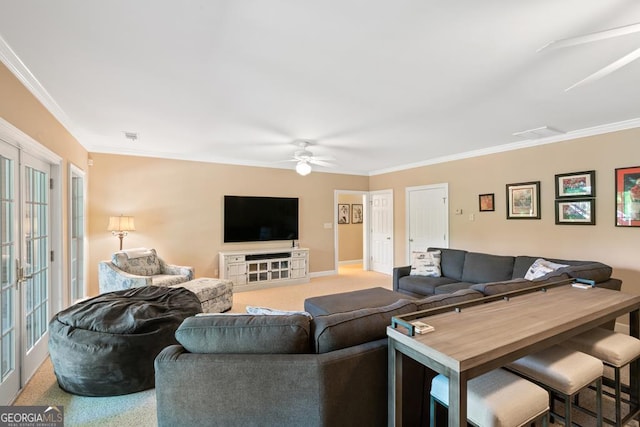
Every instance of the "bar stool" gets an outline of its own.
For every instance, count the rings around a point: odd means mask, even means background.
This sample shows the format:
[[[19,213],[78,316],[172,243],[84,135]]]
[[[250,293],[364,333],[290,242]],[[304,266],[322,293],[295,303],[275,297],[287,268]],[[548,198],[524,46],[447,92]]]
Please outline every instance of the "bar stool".
[[[598,427],[602,426],[602,393],[601,386],[604,367],[602,362],[598,359],[589,355],[560,346],[554,346],[540,352],[523,357],[507,365],[507,368],[533,381],[548,390],[551,396],[551,415],[563,420],[566,426],[571,426],[572,410],[572,398],[584,389],[589,387],[592,383],[596,383],[596,421]],[[564,417],[554,412],[554,394],[563,398],[565,406],[565,413]]]
[[[543,427],[548,425],[549,402],[549,395],[544,389],[514,374],[503,369],[497,369],[472,379],[468,382],[467,393],[467,417],[469,422],[476,426],[487,427],[519,427],[542,418]],[[449,379],[440,373],[432,381],[430,403],[430,427],[434,427],[436,422],[436,402],[448,408],[449,394]]]
[[[568,348],[588,354],[601,360],[605,365],[613,368],[614,372],[614,381],[612,387],[615,393],[611,396],[615,398],[615,421],[604,418],[607,423],[620,427],[630,419],[635,411],[630,402],[630,410],[628,415],[623,420],[621,410],[622,394],[621,369],[640,357],[640,340],[624,334],[601,328],[596,328],[592,330],[572,338],[561,344]],[[640,395],[640,390],[636,390],[636,395]],[[612,395],[607,391],[606,395]],[[605,377],[604,382],[608,379]]]

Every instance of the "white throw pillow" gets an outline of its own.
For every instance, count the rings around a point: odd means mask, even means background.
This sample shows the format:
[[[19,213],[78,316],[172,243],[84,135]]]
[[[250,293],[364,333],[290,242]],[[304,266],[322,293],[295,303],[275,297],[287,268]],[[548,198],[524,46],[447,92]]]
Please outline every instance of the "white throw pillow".
[[[295,314],[304,315],[310,318],[312,318],[311,314],[305,311],[289,311],[274,309],[266,307],[252,306],[246,306],[246,313],[254,315],[293,315]]]
[[[540,258],[538,258],[531,266],[528,270],[524,278],[528,280],[533,280],[541,277],[560,268],[567,267],[567,265],[560,264],[556,263]]]
[[[441,269],[440,265],[441,255],[441,251],[432,251],[424,252],[412,251],[412,258],[410,275],[418,276],[441,277]]]

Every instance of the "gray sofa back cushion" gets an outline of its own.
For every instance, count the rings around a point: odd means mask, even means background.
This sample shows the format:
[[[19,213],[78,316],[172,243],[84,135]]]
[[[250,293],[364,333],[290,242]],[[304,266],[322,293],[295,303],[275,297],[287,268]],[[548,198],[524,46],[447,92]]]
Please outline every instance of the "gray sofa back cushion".
[[[417,306],[417,310],[425,310],[441,306],[458,303],[483,297],[482,293],[472,289],[463,289],[450,294],[443,294],[431,296],[426,298],[413,301]]]
[[[613,267],[597,262],[573,261],[551,260],[554,262],[561,262],[565,264],[569,264],[569,266],[556,270],[560,273],[565,273],[574,278],[581,278],[595,281],[596,283],[606,281],[611,277]]]
[[[441,270],[442,276],[460,281],[462,280],[463,274],[463,269],[467,252],[468,251],[463,250],[443,248],[428,248],[428,251],[441,250]]]
[[[524,278],[532,264],[539,258],[545,258],[543,257],[521,256],[516,256],[515,259],[513,268],[512,279]],[[559,264],[565,264],[564,262]]]
[[[234,353],[267,354],[290,354],[309,353],[310,344],[310,317],[303,315],[231,315],[219,314],[187,318],[179,327],[175,335],[178,342],[188,351],[192,353]]]
[[[417,311],[417,307],[412,301],[401,299],[392,304],[377,308],[368,308],[341,313],[314,317],[312,325],[314,352],[320,354],[349,347],[376,340],[386,337],[386,327],[390,325],[392,316]]]
[[[506,281],[512,279],[515,258],[512,256],[503,256],[479,253],[472,252],[468,252],[465,258],[462,281],[474,283],[481,283],[501,281]]]

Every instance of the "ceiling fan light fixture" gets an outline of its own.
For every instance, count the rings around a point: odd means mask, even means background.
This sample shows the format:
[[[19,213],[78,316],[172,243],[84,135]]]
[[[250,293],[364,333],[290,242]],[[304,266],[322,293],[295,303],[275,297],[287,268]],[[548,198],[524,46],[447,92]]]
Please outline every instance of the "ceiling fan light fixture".
[[[300,160],[296,165],[296,171],[299,175],[304,176],[309,175],[312,169],[308,162],[306,161]]]

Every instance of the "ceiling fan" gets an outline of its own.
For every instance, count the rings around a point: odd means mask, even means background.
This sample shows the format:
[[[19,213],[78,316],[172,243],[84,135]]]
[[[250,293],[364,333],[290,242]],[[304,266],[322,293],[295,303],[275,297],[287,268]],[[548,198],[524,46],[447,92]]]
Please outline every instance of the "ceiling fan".
[[[297,162],[296,167],[296,172],[301,175],[304,176],[308,175],[311,171],[311,164],[327,167],[336,167],[333,163],[329,162],[335,159],[328,157],[320,157],[314,156],[312,152],[307,148],[310,146],[315,144],[315,142],[310,140],[297,140],[292,143],[300,148],[300,150],[295,151],[292,159],[288,160]]]
[[[640,23],[629,25],[575,37],[551,41],[547,44],[539,49],[538,52],[547,49],[557,49],[598,41],[629,34],[640,32]],[[639,48],[617,60],[569,87],[564,91],[568,91],[579,86],[595,81],[627,65],[640,57],[640,48]]]

